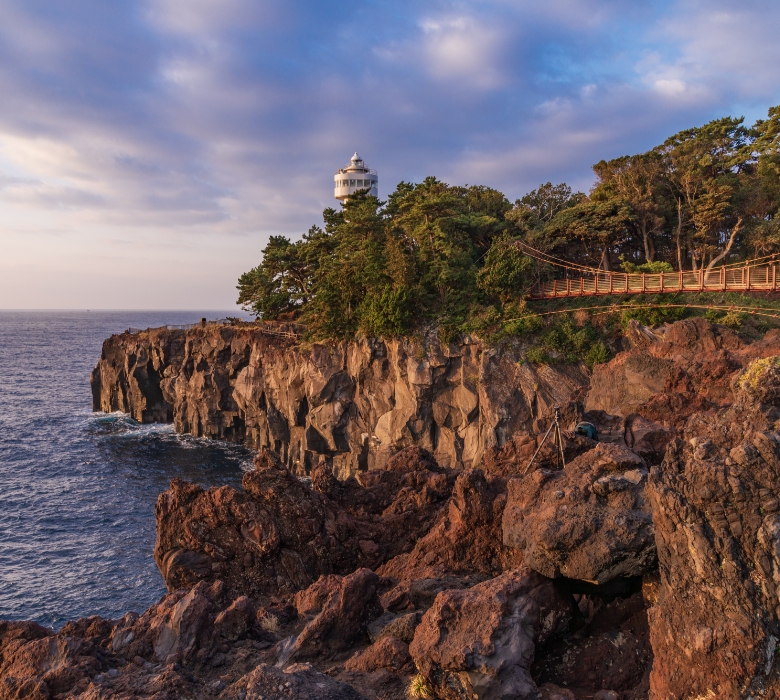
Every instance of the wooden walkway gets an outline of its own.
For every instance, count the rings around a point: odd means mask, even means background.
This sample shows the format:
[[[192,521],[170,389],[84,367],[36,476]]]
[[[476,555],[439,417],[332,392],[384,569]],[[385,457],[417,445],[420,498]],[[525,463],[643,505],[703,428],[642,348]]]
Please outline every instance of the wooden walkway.
[[[653,273],[589,272],[581,270],[567,270],[567,278],[542,283],[531,290],[529,299],[544,299],[564,297],[599,296],[622,294],[651,294],[655,293],[732,291],[743,292],[769,292],[778,291],[778,263],[772,262],[757,265],[727,266],[713,269],[708,272],[704,270],[679,272]]]

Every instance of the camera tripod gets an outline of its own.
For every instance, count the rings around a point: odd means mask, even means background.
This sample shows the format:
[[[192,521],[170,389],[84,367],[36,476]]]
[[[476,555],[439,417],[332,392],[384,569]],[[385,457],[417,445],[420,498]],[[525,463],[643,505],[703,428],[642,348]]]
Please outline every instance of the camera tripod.
[[[553,432],[553,440],[556,447],[556,466],[559,470],[565,468],[564,449],[562,439],[562,435],[559,422],[560,420],[560,406],[554,406],[554,416],[553,421],[548,429],[530,461],[522,473],[524,475],[528,472],[551,432]]]

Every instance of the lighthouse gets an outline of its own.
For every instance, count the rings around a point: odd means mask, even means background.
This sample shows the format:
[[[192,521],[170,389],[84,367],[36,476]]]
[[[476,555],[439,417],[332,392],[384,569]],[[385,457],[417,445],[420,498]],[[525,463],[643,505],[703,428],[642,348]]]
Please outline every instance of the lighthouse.
[[[348,165],[337,170],[334,177],[334,196],[342,202],[358,191],[367,189],[370,196],[378,197],[378,176],[376,171],[368,168],[356,151]]]

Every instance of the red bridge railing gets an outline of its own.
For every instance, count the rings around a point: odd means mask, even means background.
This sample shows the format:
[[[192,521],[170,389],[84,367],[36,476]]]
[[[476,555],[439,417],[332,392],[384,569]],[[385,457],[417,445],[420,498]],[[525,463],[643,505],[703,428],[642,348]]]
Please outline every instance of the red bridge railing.
[[[777,263],[757,265],[748,265],[741,267],[722,267],[707,271],[703,269],[698,271],[646,273],[594,272],[541,283],[534,288],[529,295],[531,299],[622,294],[644,294],[674,292],[733,291],[753,291],[757,292],[778,291]]]

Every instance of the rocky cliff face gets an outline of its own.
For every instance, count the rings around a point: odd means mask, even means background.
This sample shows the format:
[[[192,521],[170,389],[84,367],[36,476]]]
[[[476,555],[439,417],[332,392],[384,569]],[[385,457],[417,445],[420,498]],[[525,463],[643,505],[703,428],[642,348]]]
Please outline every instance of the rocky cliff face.
[[[406,447],[373,469],[339,480],[326,460],[313,466],[310,483],[295,477],[271,451],[261,450],[240,491],[226,487],[208,490],[176,480],[158,499],[156,559],[171,591],[147,612],[116,620],[88,619],[69,623],[57,634],[28,622],[0,623],[0,699],[145,697],[244,700],[336,698],[395,700],[408,696],[436,700],[772,700],[780,697],[780,597],[780,337],[774,333],[753,344],[703,321],[685,321],[653,331],[632,327],[631,348],[597,370],[584,402],[603,437],[600,443],[567,435],[565,470],[548,454],[524,473],[539,434],[520,431],[502,446],[489,447],[478,468],[451,469],[419,446]],[[132,394],[140,419],[164,415],[149,386],[159,385],[163,403],[172,379],[188,372],[198,386],[236,387],[235,379],[205,378],[211,365],[189,370],[184,360],[152,362],[150,352],[173,352],[170,347],[133,336],[137,352],[117,345],[117,373],[137,373],[107,386],[125,387],[117,402]],[[227,368],[235,346],[207,331],[198,342],[215,342]],[[166,336],[182,339],[180,358],[195,357],[184,334]],[[564,407],[567,419],[584,414],[575,400]],[[288,360],[304,355],[291,347]],[[237,376],[250,364],[230,370]]]
[[[554,405],[567,402],[573,393],[588,384],[588,371],[582,366],[535,367],[523,362],[519,349],[490,350],[474,339],[446,345],[436,339],[383,341],[376,339],[320,344],[304,349],[292,341],[264,334],[251,327],[208,326],[187,331],[159,330],[113,336],[104,342],[102,355],[92,375],[93,410],[129,412],[139,422],[173,422],[179,432],[244,442],[254,447],[271,447],[295,473],[306,474],[323,457],[330,461],[338,478],[384,465],[393,453],[413,444],[431,451],[440,465],[455,468],[476,466],[487,449],[504,444],[517,431],[527,430]]]

